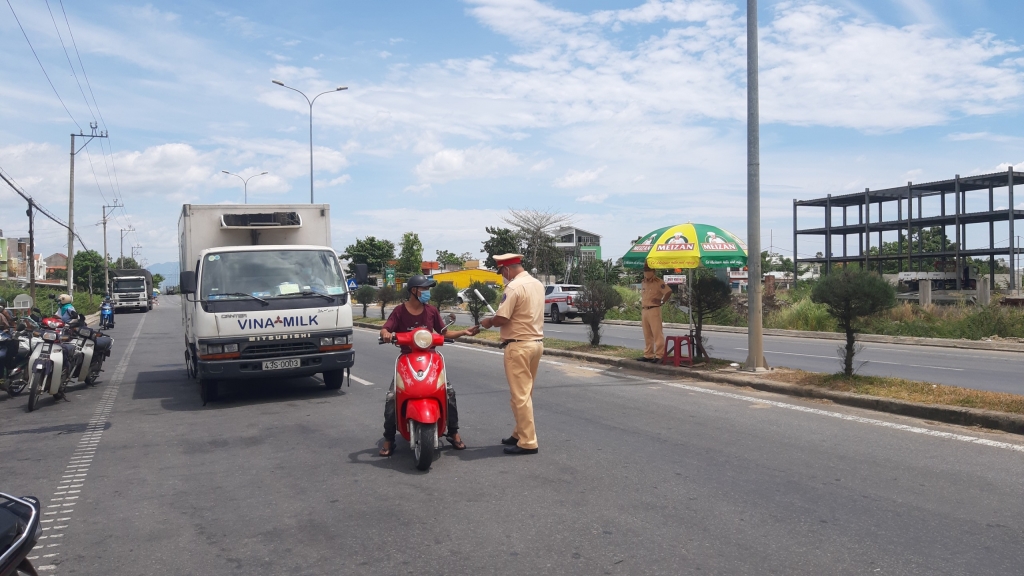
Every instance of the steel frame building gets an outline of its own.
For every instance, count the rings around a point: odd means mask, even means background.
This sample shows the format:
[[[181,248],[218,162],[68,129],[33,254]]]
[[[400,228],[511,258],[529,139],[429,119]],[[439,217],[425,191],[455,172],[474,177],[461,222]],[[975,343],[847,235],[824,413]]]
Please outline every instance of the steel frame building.
[[[1014,172],[1012,166],[1005,172],[966,177],[922,184],[908,182],[906,186],[835,196],[829,195],[823,198],[793,201],[794,274],[798,277],[799,264],[823,264],[827,273],[834,263],[862,262],[867,269],[876,263],[881,273],[883,262],[896,260],[900,271],[921,271],[924,262],[953,259],[959,271],[967,257],[988,257],[991,271],[995,270],[995,256],[1008,255],[1010,267],[1010,289],[1016,288],[1016,269],[1022,249],[1015,242],[1015,220],[1024,218],[1024,210],[1014,209],[1014,182],[1024,182],[1024,172]],[[954,249],[935,252],[923,252],[920,240],[916,243],[911,240],[910,230],[942,227],[944,239],[949,226],[955,227]],[[799,235],[824,237],[825,249],[821,257],[799,258],[797,248]],[[988,247],[965,249],[966,230],[968,225],[988,224]],[[824,226],[800,229],[798,225],[798,211],[800,207],[824,208]],[[898,254],[882,254],[883,232],[894,232],[907,238],[907,253],[903,253],[903,242],[898,242]],[[986,190],[988,194],[988,210],[966,212],[967,193]],[[1009,247],[995,247],[995,222],[1009,222]],[[923,215],[923,198],[938,196],[940,203],[939,214]],[[1009,202],[1007,209],[995,210],[994,189],[1007,188]],[[857,254],[848,254],[847,236],[857,235],[859,240]],[[842,256],[834,255],[832,249],[834,236],[842,236]],[[842,225],[833,225],[833,208],[842,208]],[[878,255],[870,255],[872,233],[877,235]],[[896,219],[885,220],[883,208],[890,205],[889,215],[896,214]],[[849,209],[856,206],[855,223],[849,221]],[[995,273],[989,275],[991,289],[995,287]],[[957,273],[957,289],[961,288],[962,275]],[[872,211],[875,204],[877,218],[872,222]],[[952,213],[946,207],[952,203]],[[952,202],[946,199],[952,194]]]

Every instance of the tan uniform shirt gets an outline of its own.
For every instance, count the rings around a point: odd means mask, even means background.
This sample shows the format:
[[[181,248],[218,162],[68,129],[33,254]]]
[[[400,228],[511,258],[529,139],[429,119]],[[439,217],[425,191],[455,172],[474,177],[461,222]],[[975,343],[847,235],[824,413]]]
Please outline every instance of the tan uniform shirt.
[[[657,306],[661,305],[663,300],[667,294],[671,293],[671,289],[660,279],[656,277],[651,280],[644,279],[642,283],[642,290],[641,299],[642,307]]]
[[[509,319],[508,323],[500,327],[500,336],[502,340],[539,340],[543,339],[544,307],[545,296],[544,286],[527,272],[523,271],[507,284],[496,315]]]

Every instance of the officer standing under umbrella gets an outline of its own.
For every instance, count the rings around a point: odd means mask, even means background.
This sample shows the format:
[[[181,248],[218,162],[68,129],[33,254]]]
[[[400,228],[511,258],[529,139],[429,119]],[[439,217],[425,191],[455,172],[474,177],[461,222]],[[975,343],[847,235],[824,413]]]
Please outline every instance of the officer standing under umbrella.
[[[505,453],[514,455],[538,453],[538,446],[533,411],[532,394],[543,350],[543,314],[545,294],[543,285],[523,269],[521,254],[504,254],[493,257],[506,284],[502,300],[494,316],[480,321],[483,328],[499,327],[504,351],[504,368],[511,395],[511,405],[516,424],[511,436],[502,440]]]
[[[672,294],[671,290],[662,279],[658,278],[653,269],[645,261],[641,298],[642,310],[641,314],[642,326],[645,343],[644,357],[636,359],[642,362],[656,363],[663,360],[665,353],[665,342],[661,307],[671,299]]]

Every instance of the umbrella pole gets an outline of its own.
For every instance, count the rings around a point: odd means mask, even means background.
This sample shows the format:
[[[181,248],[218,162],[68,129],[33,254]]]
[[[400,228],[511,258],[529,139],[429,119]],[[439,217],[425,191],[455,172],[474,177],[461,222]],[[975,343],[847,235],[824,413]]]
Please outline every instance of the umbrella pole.
[[[692,270],[688,268],[687,273],[687,291],[688,299],[687,297],[688,308],[689,335],[692,337],[694,334],[693,320],[692,313],[692,301],[691,274]]]

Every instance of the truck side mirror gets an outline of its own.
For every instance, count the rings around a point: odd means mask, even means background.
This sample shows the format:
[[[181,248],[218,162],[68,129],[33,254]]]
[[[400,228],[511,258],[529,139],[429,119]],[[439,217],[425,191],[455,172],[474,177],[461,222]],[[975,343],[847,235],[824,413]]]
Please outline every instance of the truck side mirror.
[[[358,264],[358,263],[354,265],[355,273],[355,277],[357,284],[362,285],[367,284],[368,280],[368,266],[365,264]]]
[[[194,271],[182,271],[179,275],[179,280],[180,290],[182,294],[194,294],[196,291],[196,276]]]

